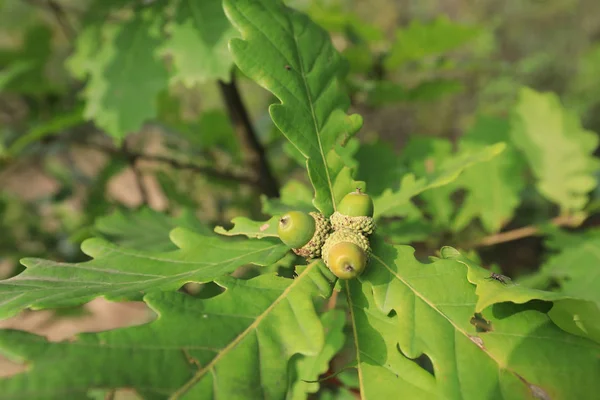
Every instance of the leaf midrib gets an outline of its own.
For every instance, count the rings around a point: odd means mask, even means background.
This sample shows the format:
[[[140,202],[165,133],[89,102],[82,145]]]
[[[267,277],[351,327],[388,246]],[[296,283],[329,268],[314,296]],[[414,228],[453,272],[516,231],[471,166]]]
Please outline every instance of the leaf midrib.
[[[311,114],[318,143],[319,151],[324,166],[332,203],[333,210],[336,211],[336,200],[332,182],[328,166],[321,139],[320,133],[321,133],[315,113],[314,106],[308,84],[306,79],[306,75],[302,61],[302,55],[300,51],[295,30],[292,24],[292,36],[294,40],[295,50],[298,57],[298,65],[300,70],[300,74],[303,83]],[[315,58],[315,65],[317,61],[317,58]]]
[[[411,285],[392,269],[379,257],[373,254],[372,257],[384,266],[390,273],[406,286],[419,298],[450,323],[455,328],[455,332],[459,332],[465,336],[469,341],[473,345],[482,351],[499,366],[497,368],[503,369],[511,373],[522,382],[524,378],[516,372],[507,366],[503,364],[488,351],[486,347],[481,347],[474,343],[469,334],[458,326],[454,321],[438,308],[422,294]]]
[[[234,339],[230,344],[225,347],[207,364],[196,372],[190,380],[170,396],[168,400],[175,400],[179,399],[204,377],[207,372],[212,370],[215,365],[244,339],[252,332],[257,329],[258,326],[273,310],[277,306],[286,298],[290,291],[298,285],[308,274],[311,270],[315,267],[316,263],[311,263],[301,273],[281,294],[269,307],[258,316],[256,317],[255,321],[251,324]]]

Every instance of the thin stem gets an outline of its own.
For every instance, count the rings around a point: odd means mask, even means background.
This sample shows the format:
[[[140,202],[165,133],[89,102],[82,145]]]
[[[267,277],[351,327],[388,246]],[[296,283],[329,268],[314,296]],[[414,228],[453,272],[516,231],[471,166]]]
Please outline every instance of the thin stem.
[[[247,185],[256,185],[257,181],[248,175],[233,171],[222,171],[206,166],[202,166],[192,163],[188,163],[164,156],[140,153],[127,149],[127,153],[123,153],[123,151],[99,143],[85,142],[83,144],[109,154],[118,155],[126,157],[133,157],[136,159],[158,162],[167,164],[176,169],[185,169],[193,171],[213,178],[230,181]]]
[[[44,4],[41,0],[24,0],[32,6],[44,8],[50,11],[53,15],[64,34],[68,40],[73,41],[76,36],[76,31],[71,24],[68,19],[67,15],[63,6],[54,0],[46,0]]]
[[[149,194],[146,187],[144,183],[144,178],[142,174],[137,165],[137,161],[138,157],[134,154],[133,154],[127,149],[129,148],[127,140],[124,140],[122,148],[122,153],[126,155],[128,162],[133,173],[140,196],[143,204],[148,205],[149,203]]]
[[[250,167],[257,178],[257,182],[261,191],[269,197],[279,197],[279,185],[274,175],[271,170],[264,148],[260,142],[253,127],[246,109],[241,98],[239,91],[236,84],[234,75],[232,74],[230,83],[219,81],[220,90],[237,135],[243,150],[246,164]]]
[[[63,31],[66,37],[72,42],[76,37],[76,31],[71,24],[66,13],[60,4],[53,0],[47,0],[48,7]]]
[[[542,233],[538,227],[534,225],[531,225],[524,227],[504,232],[497,233],[486,237],[477,242],[465,247],[469,248],[484,247],[521,239],[527,237],[534,236]],[[555,226],[576,226],[582,223],[580,218],[565,215],[557,217],[551,220],[550,223]]]

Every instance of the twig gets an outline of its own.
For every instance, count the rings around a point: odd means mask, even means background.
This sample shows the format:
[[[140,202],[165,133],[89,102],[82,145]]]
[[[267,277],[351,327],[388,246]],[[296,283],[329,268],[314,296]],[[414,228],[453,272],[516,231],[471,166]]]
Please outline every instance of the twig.
[[[67,16],[63,6],[54,0],[48,0],[44,3],[40,2],[43,0],[23,0],[33,6],[48,9],[54,16],[57,22],[63,31],[66,37],[71,41],[75,40],[76,35],[76,31],[70,23]]]
[[[50,10],[61,27],[66,37],[72,42],[76,37],[76,31],[73,27],[69,21],[66,13],[60,4],[53,0],[47,0],[47,4]]]
[[[107,392],[105,396],[105,400],[113,400],[115,399],[116,391],[117,390],[113,389]]]
[[[256,185],[257,181],[248,175],[232,171],[220,171],[210,167],[197,165],[197,164],[182,162],[178,160],[163,156],[140,153],[128,149],[125,155],[121,150],[97,143],[85,142],[83,144],[106,153],[120,155],[125,157],[130,156],[135,157],[135,159],[158,162],[167,164],[176,169],[185,169],[200,173],[213,178],[249,185]]]
[[[235,81],[234,75],[232,74],[230,83],[226,83],[219,81],[220,90],[227,107],[229,115],[234,125],[234,128],[243,149],[246,164],[252,169],[257,178],[257,182],[261,191],[269,197],[279,197],[279,185],[271,170],[267,159],[265,150],[260,142],[252,125],[246,109],[243,103]]]
[[[136,155],[129,151],[129,147],[126,139],[123,143],[121,150],[126,157],[134,176],[143,205],[149,205],[149,194],[143,180],[145,180],[141,172],[137,166],[137,161],[138,157]]]
[[[530,225],[528,226],[488,236],[473,244],[466,246],[468,248],[472,248],[490,246],[502,243],[516,240],[536,235],[542,233],[538,227],[534,225]],[[577,226],[582,222],[580,218],[566,215],[557,217],[551,220],[550,223],[555,226]]]

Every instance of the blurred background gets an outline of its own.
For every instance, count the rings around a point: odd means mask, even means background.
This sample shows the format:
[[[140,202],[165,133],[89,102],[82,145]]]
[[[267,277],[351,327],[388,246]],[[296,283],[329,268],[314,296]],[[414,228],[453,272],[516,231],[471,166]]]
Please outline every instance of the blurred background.
[[[270,94],[235,70],[230,80],[230,61],[221,42],[233,28],[207,21],[205,49],[198,47],[198,66],[206,59],[226,60],[211,73],[198,76],[177,62],[180,52],[195,52],[193,36],[183,31],[192,10],[181,10],[176,2],[153,0],[0,0],[0,279],[12,276],[23,270],[18,261],[21,257],[38,257],[73,263],[87,259],[78,246],[87,238],[98,235],[133,248],[168,251],[174,248],[165,232],[180,224],[206,233],[240,215],[263,219],[267,198],[281,193],[310,195],[302,163],[269,119],[268,105],[275,101]],[[352,99],[351,110],[364,116],[364,126],[357,137],[364,146],[354,148],[359,177],[370,177],[367,165],[384,153],[390,165],[379,165],[388,181],[368,181],[371,193],[382,193],[391,179],[397,183],[406,171],[419,172],[420,153],[451,154],[481,114],[501,120],[509,117],[522,86],[557,93],[564,107],[579,117],[584,128],[600,133],[600,4],[595,0],[531,0],[509,1],[483,0],[301,0],[285,2],[306,13],[330,33],[335,45],[348,61],[348,73],[343,81]],[[432,196],[445,196],[443,205],[431,197],[416,200],[425,218],[393,225],[388,232],[395,242],[413,244],[421,255],[431,255],[443,244],[462,246],[497,232],[530,225],[537,220],[556,216],[556,207],[525,186],[512,216],[491,231],[470,220],[458,229],[452,216],[443,217],[447,202],[461,202],[460,193],[438,192]],[[79,331],[103,330],[147,320],[151,316],[142,304],[114,304],[98,299],[81,309],[27,313],[0,323],[0,327],[18,327],[61,340]],[[493,246],[473,246],[484,263],[513,276],[537,269],[545,260],[543,240],[532,236]],[[143,20],[152,28],[138,37],[113,34],[152,7],[165,7],[160,17]],[[110,110],[102,95],[105,85],[125,99]],[[247,112],[257,146],[240,127],[245,118],[239,100]],[[264,178],[257,157],[268,164],[273,179]],[[7,364],[0,367],[1,375],[15,371]]]

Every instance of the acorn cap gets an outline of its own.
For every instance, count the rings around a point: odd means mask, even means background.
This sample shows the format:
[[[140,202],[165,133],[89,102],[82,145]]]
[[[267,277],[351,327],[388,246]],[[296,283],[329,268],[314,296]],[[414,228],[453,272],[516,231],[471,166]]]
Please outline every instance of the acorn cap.
[[[332,226],[334,230],[348,229],[352,230],[357,231],[365,235],[370,235],[374,232],[375,228],[375,222],[373,218],[366,216],[360,216],[354,217],[348,216],[336,211],[330,218]]]
[[[363,216],[372,217],[374,212],[374,205],[371,197],[367,194],[362,192],[360,188],[357,188],[355,192],[352,192],[343,197],[337,207],[337,211],[346,216],[355,217]]]
[[[332,229],[330,222],[323,214],[316,212],[310,212],[309,215],[315,220],[315,229],[314,234],[308,242],[300,248],[293,248],[294,253],[302,257],[309,258],[307,259],[320,257],[322,248]]]

